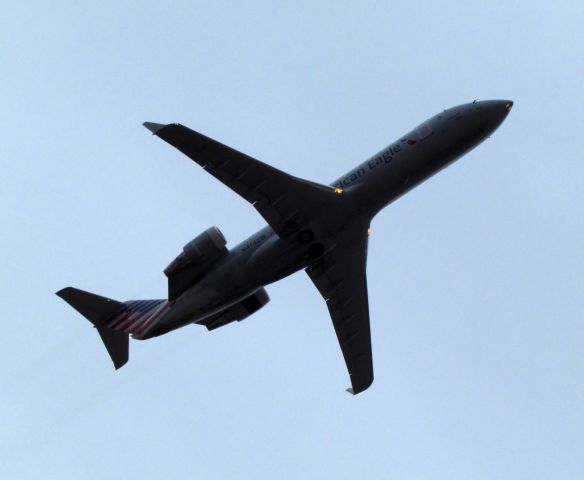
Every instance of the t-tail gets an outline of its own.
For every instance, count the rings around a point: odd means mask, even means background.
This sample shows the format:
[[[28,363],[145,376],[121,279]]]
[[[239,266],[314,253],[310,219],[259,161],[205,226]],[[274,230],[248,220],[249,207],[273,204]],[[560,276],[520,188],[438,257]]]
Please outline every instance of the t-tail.
[[[120,302],[71,287],[67,287],[55,293],[89,320],[96,328],[117,370],[128,362],[128,354],[129,334],[142,335],[148,330],[169,306],[169,302],[165,300],[145,300]]]

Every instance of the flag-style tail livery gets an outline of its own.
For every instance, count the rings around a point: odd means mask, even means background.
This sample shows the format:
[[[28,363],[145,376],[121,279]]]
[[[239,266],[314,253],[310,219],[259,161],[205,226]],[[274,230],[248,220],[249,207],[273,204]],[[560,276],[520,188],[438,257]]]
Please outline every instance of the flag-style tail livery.
[[[56,293],[91,322],[96,328],[117,370],[128,361],[128,337],[130,333],[137,334],[145,332],[148,328],[169,306],[169,302],[165,300],[152,300],[120,302],[71,287],[67,287]]]

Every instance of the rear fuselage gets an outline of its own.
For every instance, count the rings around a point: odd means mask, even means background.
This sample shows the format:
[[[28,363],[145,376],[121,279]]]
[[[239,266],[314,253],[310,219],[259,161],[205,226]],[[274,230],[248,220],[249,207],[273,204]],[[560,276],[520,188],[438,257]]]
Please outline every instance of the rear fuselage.
[[[443,111],[424,122],[369,159],[335,181],[331,185],[343,191],[338,196],[338,208],[331,209],[322,220],[326,234],[333,238],[335,234],[357,222],[369,221],[384,207],[450,164],[483,141],[501,124],[512,106],[511,101],[485,101],[462,105]],[[199,282],[180,296],[146,333],[134,338],[145,339],[160,335],[205,318],[224,310],[260,288],[306,267],[325,252],[310,247],[320,241],[317,234],[312,242],[304,243],[280,238],[270,227],[266,226],[235,247],[215,264]]]

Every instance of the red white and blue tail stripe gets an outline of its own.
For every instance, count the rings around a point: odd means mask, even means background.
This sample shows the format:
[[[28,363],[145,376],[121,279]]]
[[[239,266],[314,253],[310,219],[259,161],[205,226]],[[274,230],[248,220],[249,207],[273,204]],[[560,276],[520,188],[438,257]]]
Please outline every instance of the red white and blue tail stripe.
[[[172,306],[168,300],[145,300],[121,302],[72,287],[67,287],[55,293],[90,321],[96,328],[117,370],[128,362],[129,354],[129,334],[133,334],[134,338],[144,338],[144,334],[150,331]]]
[[[124,308],[107,321],[103,322],[103,326],[116,331],[137,335],[141,335],[147,331],[149,327],[153,325],[169,308],[170,304],[167,300],[142,300],[138,301],[130,301],[124,302]]]

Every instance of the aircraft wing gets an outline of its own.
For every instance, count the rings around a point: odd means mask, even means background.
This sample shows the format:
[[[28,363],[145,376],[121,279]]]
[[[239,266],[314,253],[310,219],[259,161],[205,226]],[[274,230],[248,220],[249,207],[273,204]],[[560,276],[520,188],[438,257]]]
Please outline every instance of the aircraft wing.
[[[326,301],[336,333],[350,376],[352,388],[347,390],[354,395],[367,389],[373,381],[373,369],[366,274],[366,265],[368,238],[368,225],[363,225],[362,228],[354,228],[346,231],[337,238],[337,245],[318,262],[305,270]]]
[[[321,212],[333,201],[338,200],[335,189],[292,176],[179,124],[170,124],[166,125],[146,122],[143,125],[156,135],[179,150],[200,165],[208,172],[252,204],[274,230],[281,236],[294,232],[311,221],[311,212]]]

